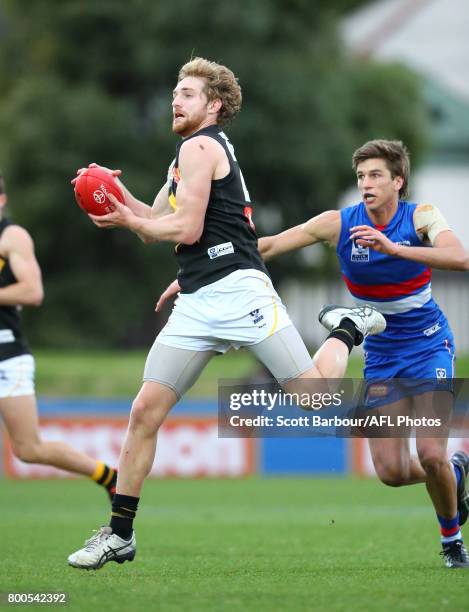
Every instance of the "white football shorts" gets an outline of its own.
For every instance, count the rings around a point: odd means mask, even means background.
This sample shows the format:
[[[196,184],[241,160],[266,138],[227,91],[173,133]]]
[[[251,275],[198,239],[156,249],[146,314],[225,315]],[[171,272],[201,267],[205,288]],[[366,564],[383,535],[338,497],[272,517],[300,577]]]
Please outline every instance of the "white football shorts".
[[[176,301],[168,322],[157,337],[155,342],[176,348],[200,351],[213,351],[224,353],[232,347],[236,349],[257,344],[275,333],[292,324],[286,310],[269,277],[261,271],[250,270],[238,270],[215,282],[203,287],[191,294],[180,294]]]
[[[34,381],[35,369],[35,362],[33,356],[28,353],[23,355],[0,361],[0,399],[5,398],[29,395],[35,395]]]

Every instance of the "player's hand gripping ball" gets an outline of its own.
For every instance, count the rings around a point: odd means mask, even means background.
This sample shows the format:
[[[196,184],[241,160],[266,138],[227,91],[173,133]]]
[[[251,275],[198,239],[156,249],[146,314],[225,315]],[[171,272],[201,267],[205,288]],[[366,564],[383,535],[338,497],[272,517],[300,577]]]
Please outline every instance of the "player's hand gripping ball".
[[[107,170],[99,166],[94,166],[86,169],[78,175],[74,183],[74,191],[76,200],[79,206],[87,213],[99,216],[105,215],[114,211],[114,206],[107,197],[109,193],[115,196],[119,202],[124,203],[124,197],[122,191],[113,175]]]

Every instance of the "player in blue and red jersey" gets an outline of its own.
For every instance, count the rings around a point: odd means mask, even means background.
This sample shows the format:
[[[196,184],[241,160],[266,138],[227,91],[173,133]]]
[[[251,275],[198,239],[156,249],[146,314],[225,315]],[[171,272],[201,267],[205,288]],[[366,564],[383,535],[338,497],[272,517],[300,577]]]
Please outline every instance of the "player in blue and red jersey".
[[[451,389],[448,385],[454,376],[454,349],[453,336],[445,316],[431,296],[431,268],[468,271],[469,261],[464,248],[436,207],[429,204],[416,204],[405,201],[409,175],[409,160],[407,151],[400,141],[374,140],[360,147],[353,155],[353,167],[356,173],[362,201],[339,211],[327,211],[278,235],[259,239],[259,250],[265,260],[289,251],[323,241],[335,246],[345,283],[358,305],[373,305],[385,316],[387,325],[383,333],[367,338],[365,342],[365,378],[367,382],[400,379],[412,381],[412,390],[395,400],[368,395],[368,404],[386,404],[387,414],[412,414],[435,406],[443,411],[452,405]],[[469,496],[465,489],[469,463],[467,454],[460,451],[447,461],[447,437],[439,432],[440,437],[416,436],[417,457],[411,456],[408,437],[368,438],[376,473],[384,483],[393,487],[425,482],[440,524],[444,560],[448,567],[469,567],[469,556],[463,544],[460,527],[467,519],[469,508]],[[320,322],[332,332],[343,326],[346,311],[339,307],[326,307],[320,314]]]

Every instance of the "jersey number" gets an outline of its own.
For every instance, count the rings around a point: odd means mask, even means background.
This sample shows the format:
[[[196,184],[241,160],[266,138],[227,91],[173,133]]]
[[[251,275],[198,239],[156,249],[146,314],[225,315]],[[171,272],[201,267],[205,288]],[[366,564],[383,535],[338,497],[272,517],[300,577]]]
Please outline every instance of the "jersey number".
[[[228,149],[234,162],[238,163],[235,156],[234,149],[231,143],[223,132],[220,132],[219,136],[220,135],[225,141]],[[243,175],[240,168],[239,170],[240,176],[244,197],[246,202],[251,202],[250,196],[245,183]]]

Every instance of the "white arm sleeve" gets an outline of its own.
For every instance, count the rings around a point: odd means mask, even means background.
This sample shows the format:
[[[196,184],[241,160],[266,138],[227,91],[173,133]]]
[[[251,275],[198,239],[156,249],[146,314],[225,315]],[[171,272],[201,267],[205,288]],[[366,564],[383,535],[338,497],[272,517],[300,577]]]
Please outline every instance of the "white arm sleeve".
[[[442,231],[451,230],[446,220],[438,208],[430,204],[418,204],[415,210],[413,218],[415,230],[419,238],[423,241],[427,238],[431,245],[433,245],[436,237]]]

